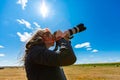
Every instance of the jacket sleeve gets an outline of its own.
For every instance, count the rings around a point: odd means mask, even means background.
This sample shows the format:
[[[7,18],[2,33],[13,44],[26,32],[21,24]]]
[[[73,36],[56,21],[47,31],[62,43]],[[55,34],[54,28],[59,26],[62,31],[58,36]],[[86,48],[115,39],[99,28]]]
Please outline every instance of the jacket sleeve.
[[[69,42],[64,39],[59,39],[61,40],[57,41],[59,45],[60,49],[59,53],[55,52],[56,51],[49,50],[46,48],[41,48],[43,47],[36,48],[31,51],[32,55],[31,56],[32,62],[43,65],[52,66],[65,66],[73,64],[76,60],[76,57],[72,48],[70,42]]]

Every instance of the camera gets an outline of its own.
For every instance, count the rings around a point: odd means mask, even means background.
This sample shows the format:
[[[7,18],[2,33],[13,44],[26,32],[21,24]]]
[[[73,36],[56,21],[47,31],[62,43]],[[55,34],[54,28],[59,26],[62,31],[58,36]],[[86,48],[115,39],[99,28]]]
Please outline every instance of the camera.
[[[75,26],[71,29],[66,30],[68,31],[68,38],[70,39],[74,37],[72,35],[83,31],[87,29],[86,28],[83,23],[81,23]],[[58,49],[58,45],[56,44],[54,51],[56,51]],[[54,36],[56,33],[55,31]]]

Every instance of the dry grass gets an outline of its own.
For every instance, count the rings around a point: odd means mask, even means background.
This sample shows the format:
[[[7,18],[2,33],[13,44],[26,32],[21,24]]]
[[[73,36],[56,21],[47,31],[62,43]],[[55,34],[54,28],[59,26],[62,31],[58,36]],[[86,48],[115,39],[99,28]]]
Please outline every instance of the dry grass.
[[[0,72],[0,80],[27,80],[25,74],[25,72],[23,68],[4,68],[6,69],[1,69]]]
[[[95,66],[97,67],[91,66],[67,66],[69,67],[64,67],[64,69],[66,76],[68,80],[120,80],[120,67],[112,66]],[[0,69],[0,80],[27,80],[25,74],[25,72],[23,68],[6,68],[4,69]]]
[[[91,66],[73,66],[69,67],[64,67],[64,70],[68,80],[120,80],[120,67],[110,66],[95,66],[97,67]]]

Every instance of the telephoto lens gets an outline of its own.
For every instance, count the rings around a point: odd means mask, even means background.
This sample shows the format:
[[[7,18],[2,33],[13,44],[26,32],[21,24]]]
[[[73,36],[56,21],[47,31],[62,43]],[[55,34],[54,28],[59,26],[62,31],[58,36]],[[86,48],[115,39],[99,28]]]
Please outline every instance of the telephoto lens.
[[[71,29],[68,29],[69,35],[70,36],[79,32],[81,32],[87,29],[86,28],[84,25],[85,24],[80,23],[82,24],[79,24]]]

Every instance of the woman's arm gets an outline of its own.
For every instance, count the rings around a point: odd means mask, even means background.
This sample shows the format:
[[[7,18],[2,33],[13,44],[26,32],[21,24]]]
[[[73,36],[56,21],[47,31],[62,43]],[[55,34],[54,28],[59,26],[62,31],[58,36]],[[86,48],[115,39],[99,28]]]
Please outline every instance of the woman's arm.
[[[57,43],[59,44],[60,48],[60,52],[58,53],[54,51],[50,50],[46,49],[48,48],[38,47],[38,46],[33,48],[30,53],[31,54],[30,58],[32,61],[33,62],[37,64],[45,65],[50,66],[65,66],[73,64],[76,60],[76,57],[69,41],[66,41],[66,40],[62,38],[63,39],[58,40]],[[29,56],[29,53],[28,54]]]

